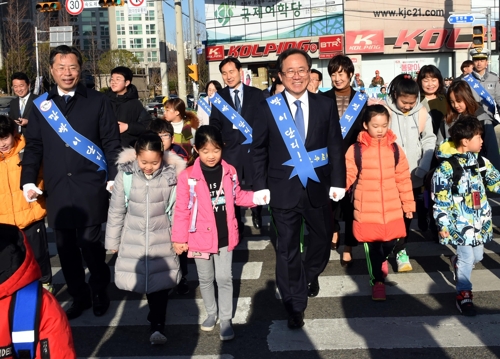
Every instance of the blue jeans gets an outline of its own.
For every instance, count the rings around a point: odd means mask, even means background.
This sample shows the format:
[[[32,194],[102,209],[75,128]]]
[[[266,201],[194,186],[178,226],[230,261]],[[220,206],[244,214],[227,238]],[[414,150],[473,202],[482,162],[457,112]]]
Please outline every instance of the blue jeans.
[[[479,262],[483,259],[484,245],[474,246],[476,247],[459,245],[457,248],[457,270],[456,268],[457,277],[456,288],[457,292],[464,291],[472,291],[472,284],[470,280],[472,270],[474,265]]]

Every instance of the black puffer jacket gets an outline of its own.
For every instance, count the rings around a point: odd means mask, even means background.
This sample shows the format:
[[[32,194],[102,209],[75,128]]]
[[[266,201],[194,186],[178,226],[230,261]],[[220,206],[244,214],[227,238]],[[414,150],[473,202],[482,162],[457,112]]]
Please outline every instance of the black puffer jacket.
[[[138,99],[138,95],[137,88],[132,84],[128,86],[127,92],[123,95],[118,95],[111,91],[110,90],[107,94],[111,101],[113,110],[118,121],[121,122],[127,123],[129,127],[126,131],[120,134],[121,142],[122,147],[126,147],[133,146],[140,135],[145,132],[148,125],[151,120],[151,117]]]

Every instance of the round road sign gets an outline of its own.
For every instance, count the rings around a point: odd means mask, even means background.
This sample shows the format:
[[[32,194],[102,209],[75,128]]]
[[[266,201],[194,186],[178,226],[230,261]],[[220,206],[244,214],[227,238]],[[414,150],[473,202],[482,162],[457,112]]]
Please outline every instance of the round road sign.
[[[84,1],[82,0],[67,0],[66,3],[65,7],[67,11],[70,15],[79,15],[84,9]]]
[[[129,3],[133,6],[137,6],[137,7],[142,5],[144,2],[144,0],[129,0]]]

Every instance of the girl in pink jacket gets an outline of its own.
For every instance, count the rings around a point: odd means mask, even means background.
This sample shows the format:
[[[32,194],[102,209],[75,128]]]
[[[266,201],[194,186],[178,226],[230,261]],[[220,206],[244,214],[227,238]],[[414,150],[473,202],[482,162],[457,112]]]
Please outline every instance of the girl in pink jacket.
[[[234,339],[234,333],[231,322],[233,309],[232,260],[232,252],[239,241],[238,225],[235,214],[235,205],[250,207],[254,207],[253,192],[240,190],[235,168],[222,160],[223,140],[220,132],[215,126],[202,126],[196,131],[194,148],[198,156],[193,165],[179,175],[177,186],[177,195],[173,221],[172,238],[174,249],[178,254],[187,251],[188,256],[195,259],[199,280],[201,293],[208,316],[201,326],[201,330],[210,331],[214,329],[218,318],[220,319],[220,339],[224,341]],[[214,287],[214,277],[218,288],[218,304],[216,301]]]

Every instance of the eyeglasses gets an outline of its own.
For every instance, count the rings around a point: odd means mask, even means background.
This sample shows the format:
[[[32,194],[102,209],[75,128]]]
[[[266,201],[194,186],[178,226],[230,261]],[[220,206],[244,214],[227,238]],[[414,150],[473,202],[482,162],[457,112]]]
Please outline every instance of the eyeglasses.
[[[159,137],[161,138],[165,138],[167,139],[172,138],[172,135],[168,133],[164,134],[160,134]]]
[[[284,75],[285,75],[286,78],[292,78],[297,74],[301,77],[305,77],[309,72],[309,70],[304,69],[300,69],[296,71],[291,69],[281,73]]]
[[[120,79],[116,79],[112,78],[108,81],[111,83],[116,83],[125,82],[125,80]]]

